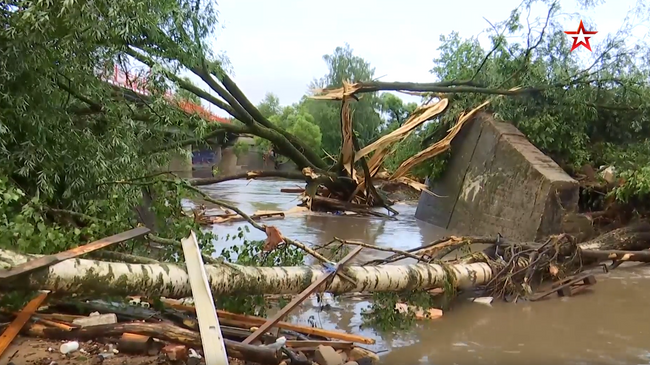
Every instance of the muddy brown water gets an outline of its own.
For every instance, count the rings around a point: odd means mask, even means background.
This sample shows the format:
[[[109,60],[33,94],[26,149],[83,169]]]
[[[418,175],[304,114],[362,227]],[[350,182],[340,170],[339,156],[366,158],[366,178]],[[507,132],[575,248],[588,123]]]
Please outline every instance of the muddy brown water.
[[[381,364],[471,364],[540,363],[552,362],[558,364],[650,364],[650,266],[636,265],[618,269],[606,275],[599,275],[597,284],[590,290],[570,298],[553,297],[549,300],[523,304],[495,303],[491,306],[463,301],[456,302],[440,320],[421,322],[413,329],[396,333],[379,333],[364,327],[360,312],[370,304],[365,301],[344,300],[337,302],[330,301],[331,309],[323,312],[315,301],[303,303],[291,320],[303,324],[311,324],[328,329],[336,329],[375,338],[377,343],[367,348],[380,352]],[[334,236],[403,249],[416,247],[441,237],[447,233],[444,229],[414,219],[415,203],[395,205],[400,214],[397,222],[379,219],[322,215],[297,216],[271,221],[284,235],[311,245],[325,244]],[[257,210],[288,210],[297,204],[296,194],[279,193],[281,188],[297,186],[293,181],[254,181],[227,182],[203,188],[211,195],[235,204],[249,214]],[[235,233],[244,223],[214,225],[213,231],[221,237]],[[384,256],[365,249],[356,262]],[[264,239],[266,235],[252,229],[246,236],[250,239]],[[218,240],[217,251],[236,242]]]

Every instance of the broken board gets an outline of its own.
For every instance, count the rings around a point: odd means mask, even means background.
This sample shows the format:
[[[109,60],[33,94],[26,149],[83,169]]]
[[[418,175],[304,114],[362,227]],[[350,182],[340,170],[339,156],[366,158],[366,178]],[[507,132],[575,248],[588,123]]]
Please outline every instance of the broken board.
[[[223,365],[228,365],[228,360],[224,343],[208,279],[205,270],[200,250],[194,231],[191,231],[189,237],[182,240],[181,241],[191,288],[195,304],[196,311],[206,364]]]
[[[595,276],[593,274],[585,273],[585,274],[574,276],[563,280],[553,285],[550,290],[539,294],[531,299],[531,301],[537,301],[545,298],[556,292],[560,297],[571,296],[588,287],[597,283]]]
[[[134,229],[98,240],[72,249],[55,254],[41,257],[15,266],[8,270],[0,270],[0,280],[11,278],[20,275],[32,272],[39,269],[53,265],[57,263],[89,253],[116,243],[122,242],[148,234],[151,231],[145,227],[139,227]]]

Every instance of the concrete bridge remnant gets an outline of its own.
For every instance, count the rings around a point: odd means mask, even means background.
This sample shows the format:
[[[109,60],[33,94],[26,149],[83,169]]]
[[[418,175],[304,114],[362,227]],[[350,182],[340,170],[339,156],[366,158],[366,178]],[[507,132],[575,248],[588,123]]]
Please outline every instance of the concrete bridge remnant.
[[[488,113],[481,113],[468,123],[451,143],[451,158],[443,176],[430,185],[430,189],[437,197],[423,191],[416,212],[416,218],[448,229],[459,234],[476,235],[502,235],[512,240],[525,241],[539,241],[552,234],[556,234],[566,230],[565,223],[567,216],[576,216],[580,185],[550,158],[534,147],[518,129],[511,124],[495,120]]]

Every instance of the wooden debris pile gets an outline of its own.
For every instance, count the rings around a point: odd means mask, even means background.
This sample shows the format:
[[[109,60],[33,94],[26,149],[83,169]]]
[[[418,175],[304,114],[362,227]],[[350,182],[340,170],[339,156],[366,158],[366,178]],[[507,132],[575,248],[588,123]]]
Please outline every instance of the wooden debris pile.
[[[395,254],[385,259],[369,261],[366,265],[378,265],[392,263],[409,258],[428,263],[442,262],[446,265],[468,265],[479,262],[488,264],[491,269],[490,278],[470,288],[478,297],[502,298],[508,301],[527,300],[534,301],[546,298],[551,294],[556,293],[561,296],[569,296],[596,283],[593,269],[602,269],[607,272],[626,262],[650,262],[650,223],[641,221],[631,225],[611,231],[586,242],[578,243],[575,238],[566,234],[551,236],[543,243],[532,242],[528,243],[512,242],[503,237],[466,237],[450,236],[421,247]],[[488,247],[476,251],[478,245]],[[605,261],[612,261],[611,265],[604,265]]]
[[[358,247],[321,276],[270,319],[242,315],[216,310],[210,284],[195,235],[192,231],[190,236],[182,242],[187,272],[192,292],[194,305],[188,306],[172,300],[149,301],[142,297],[130,297],[122,302],[98,300],[58,300],[54,298],[44,307],[49,292],[42,292],[33,299],[18,314],[5,309],[0,314],[7,322],[0,343],[0,357],[19,333],[33,337],[62,341],[60,345],[50,351],[48,361],[70,360],[94,358],[97,363],[116,356],[143,355],[158,358],[158,363],[181,364],[229,364],[234,359],[262,365],[311,365],[313,359],[320,365],[342,364],[348,360],[361,360],[372,364],[378,357],[370,351],[356,346],[355,343],[373,344],[374,340],[354,335],[286,323],[281,320],[331,278],[340,274],[339,270],[364,248]],[[30,273],[117,242],[147,234],[149,229],[137,228],[122,234],[54,255],[41,257],[0,272],[0,278],[15,279]],[[115,346],[99,346],[98,341]],[[331,362],[335,356],[338,362]]]
[[[595,283],[595,277],[587,271],[611,260],[613,264],[605,268],[610,270],[627,261],[650,262],[650,222],[639,222],[582,243],[565,234],[550,237],[545,243],[511,242],[502,237],[448,237],[415,249],[401,250],[338,238],[329,243],[355,247],[338,264],[325,259],[313,249],[288,239],[272,226],[258,226],[267,232],[269,251],[291,242],[324,262],[322,267],[251,267],[219,262],[206,265],[193,232],[181,242],[185,259],[185,267],[127,255],[130,262],[105,262],[77,258],[116,243],[150,234],[149,229],[141,227],[54,255],[44,256],[28,256],[0,249],[0,287],[7,293],[16,288],[49,290],[61,297],[65,294],[76,294],[76,299],[58,300],[46,291],[41,292],[19,312],[2,311],[6,324],[0,345],[0,352],[4,351],[19,333],[42,338],[65,341],[57,351],[65,358],[84,351],[102,357],[111,357],[118,353],[101,346],[86,349],[81,342],[102,339],[121,346],[124,352],[135,351],[150,353],[172,363],[179,360],[211,364],[227,364],[228,358],[266,365],[312,364],[327,365],[334,354],[350,359],[361,357],[372,363],[377,356],[354,343],[373,343],[372,339],[286,323],[282,319],[315,292],[350,293],[422,290],[434,294],[456,295],[458,290],[474,294],[476,302],[490,304],[493,298],[539,300],[552,294],[569,295]],[[293,300],[268,319],[240,315],[216,310],[214,296],[233,293],[294,294]],[[364,248],[394,253],[387,258],[356,266],[348,264]],[[137,292],[142,296],[131,297],[129,303],[94,300],[101,293],[120,293]],[[190,307],[171,300],[148,301],[141,295],[155,295],[159,297],[192,297],[194,305]],[[440,317],[442,311],[421,312],[419,317]],[[402,259],[417,260],[415,264],[390,265]],[[399,312],[412,309],[405,302],[394,309]],[[479,244],[488,246],[478,251],[469,249]]]
[[[0,358],[5,352],[5,357],[13,355],[9,345],[19,333],[25,337],[49,340],[49,350],[42,355],[44,363],[68,361],[69,364],[86,364],[89,358],[97,364],[109,359],[129,362],[135,355],[162,364],[193,364],[209,363],[202,337],[201,320],[197,318],[195,307],[180,304],[172,300],[164,300],[159,310],[153,309],[154,303],[139,297],[126,298],[124,302],[111,302],[100,300],[76,300],[62,301],[54,299],[46,302],[48,293],[40,293],[20,312],[3,311],[0,315],[4,321],[14,321],[5,325],[0,348]],[[222,340],[229,358],[224,364],[238,364],[234,359],[259,364],[311,364],[320,352],[334,351],[341,359],[354,360],[365,358],[374,363],[378,357],[372,352],[357,345],[362,344],[373,344],[374,340],[355,335],[309,327],[283,322],[276,322],[274,331],[265,331],[253,341],[246,344],[245,340],[268,322],[263,318],[218,311]],[[220,343],[211,343],[212,348]]]

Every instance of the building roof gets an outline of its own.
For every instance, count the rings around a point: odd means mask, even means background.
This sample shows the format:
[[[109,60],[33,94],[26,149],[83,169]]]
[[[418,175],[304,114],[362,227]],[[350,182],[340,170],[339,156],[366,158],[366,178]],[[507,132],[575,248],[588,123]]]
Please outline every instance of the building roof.
[[[142,95],[149,95],[149,92],[146,87],[146,77],[131,75],[119,68],[117,64],[114,67],[113,73],[106,81],[114,85],[131,90]],[[228,118],[219,117],[201,105],[188,100],[175,101],[173,93],[168,93],[164,96],[169,100],[175,102],[181,109],[189,113],[195,113],[204,118],[210,121],[229,124],[232,120]]]

